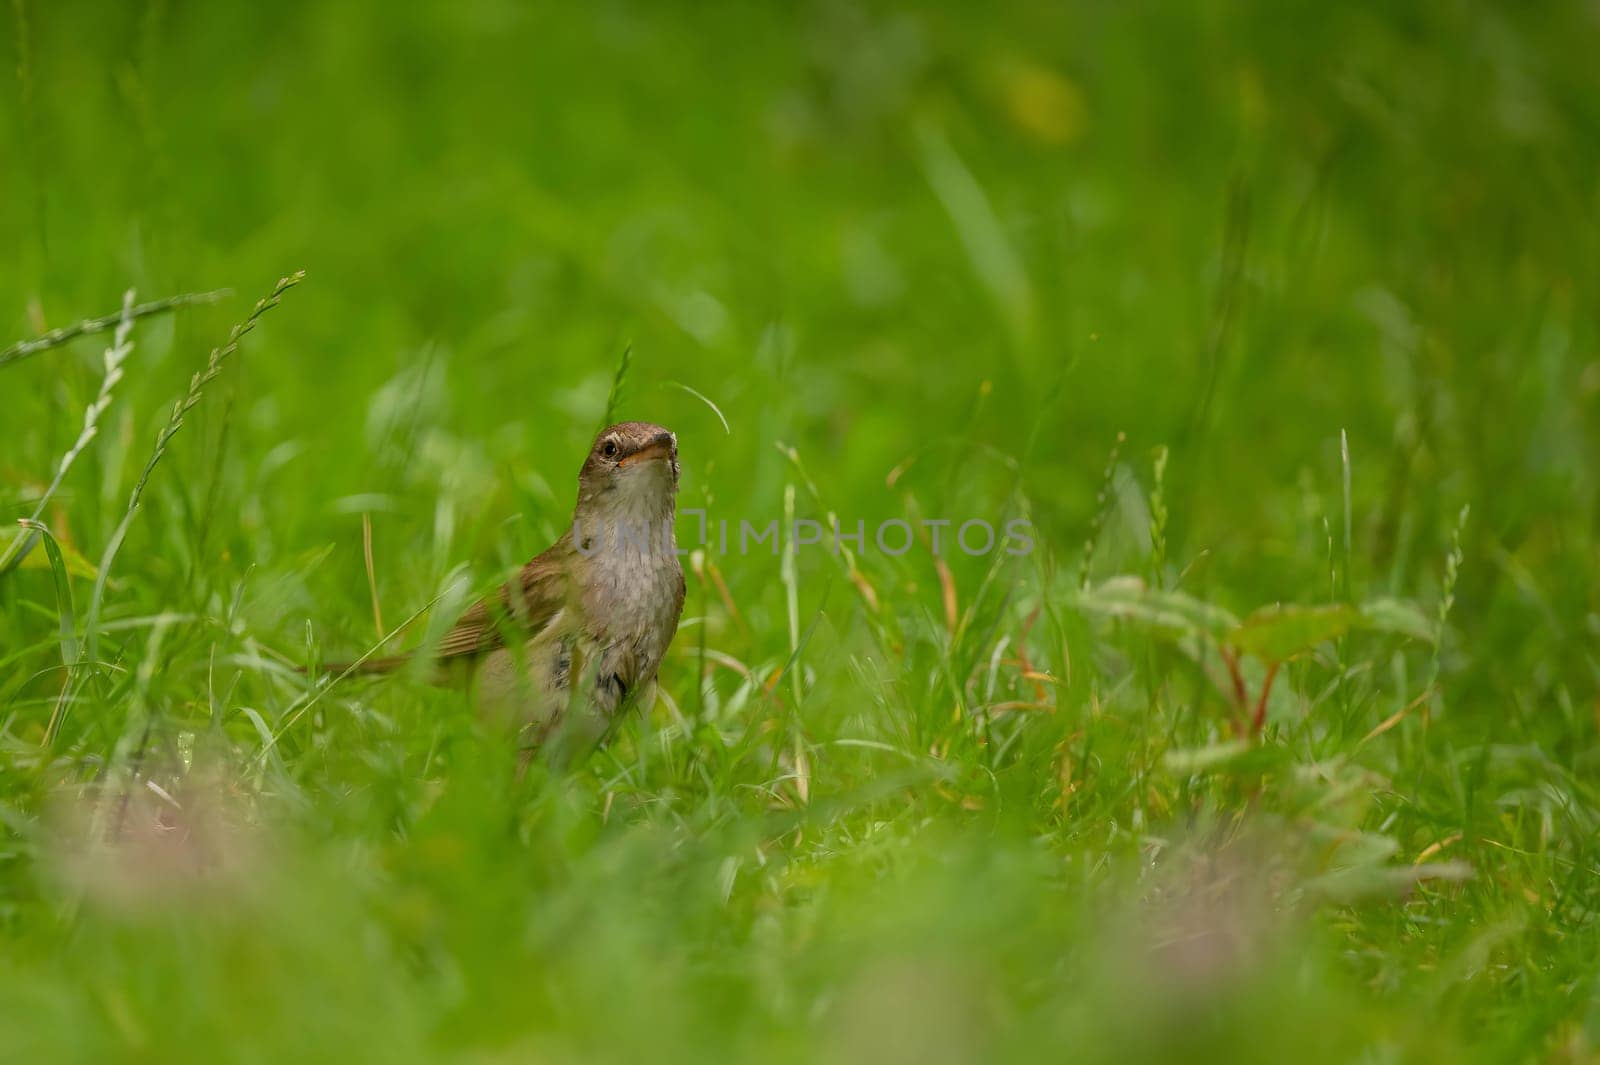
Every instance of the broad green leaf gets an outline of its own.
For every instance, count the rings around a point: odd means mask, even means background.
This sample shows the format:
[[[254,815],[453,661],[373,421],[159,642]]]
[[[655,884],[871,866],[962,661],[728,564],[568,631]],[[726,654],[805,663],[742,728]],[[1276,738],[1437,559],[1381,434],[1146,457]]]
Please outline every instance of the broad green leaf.
[[[1223,774],[1228,775],[1262,775],[1272,773],[1292,760],[1285,748],[1275,745],[1255,743],[1243,738],[1231,738],[1216,741],[1201,747],[1169,750],[1163,756],[1163,766],[1170,772],[1181,775]]]
[[[1079,594],[1076,601],[1080,608],[1090,612],[1132,621],[1145,626],[1168,638],[1203,635],[1218,639],[1236,628],[1239,622],[1229,611],[1183,593],[1153,590],[1136,577],[1116,577]]]
[[[1401,896],[1413,890],[1419,882],[1426,880],[1465,881],[1474,878],[1474,869],[1460,860],[1416,865],[1393,865],[1371,864],[1340,868],[1307,881],[1303,888],[1312,896],[1335,902],[1352,903],[1368,899]]]
[[[1314,606],[1280,605],[1258,609],[1227,635],[1226,642],[1239,650],[1270,662],[1281,662],[1294,657],[1325,641],[1339,637],[1349,630],[1359,616],[1353,607],[1341,604]]]
[[[1406,636],[1432,644],[1435,637],[1435,622],[1414,602],[1386,597],[1362,604],[1359,609],[1359,617],[1354,627],[1366,630]]]
[[[1204,772],[1235,760],[1250,750],[1252,745],[1245,739],[1231,739],[1213,743],[1203,747],[1169,750],[1163,755],[1163,764],[1169,771],[1180,774],[1191,774]]]
[[[1400,851],[1400,845],[1393,837],[1377,832],[1353,830],[1348,827],[1320,821],[1308,821],[1303,825],[1307,838],[1316,843],[1325,870],[1377,864],[1389,861]]]

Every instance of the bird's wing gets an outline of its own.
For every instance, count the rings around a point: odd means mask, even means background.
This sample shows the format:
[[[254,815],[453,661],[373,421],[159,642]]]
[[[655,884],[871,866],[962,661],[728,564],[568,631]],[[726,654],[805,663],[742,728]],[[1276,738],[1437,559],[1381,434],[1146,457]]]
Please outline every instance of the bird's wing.
[[[571,547],[570,532],[549,549],[525,565],[517,576],[467,610],[442,639],[433,654],[440,659],[476,656],[505,644],[507,633],[536,634],[566,605]]]

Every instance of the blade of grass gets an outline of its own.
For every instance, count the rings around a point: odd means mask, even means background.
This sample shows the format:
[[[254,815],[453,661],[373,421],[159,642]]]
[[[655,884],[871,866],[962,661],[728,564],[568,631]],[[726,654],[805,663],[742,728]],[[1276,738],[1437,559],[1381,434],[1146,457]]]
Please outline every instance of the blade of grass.
[[[665,381],[664,386],[678,389],[689,394],[703,403],[712,410],[722,425],[726,434],[731,436],[731,427],[719,407],[709,398],[697,390],[687,385],[677,381]]]
[[[791,661],[789,676],[794,708],[798,709],[802,696],[802,687],[799,669],[800,634],[799,625],[799,601],[797,564],[798,547],[790,541],[782,546],[780,562],[780,580],[785,590],[786,617]],[[784,488],[784,528],[793,538],[795,523],[795,486],[791,483]]]
[[[366,574],[368,581],[376,633],[378,639],[383,640],[385,633],[375,575],[372,529],[370,512],[362,512],[363,550]]]
[[[987,291],[1015,342],[1025,345],[1033,336],[1035,324],[1035,297],[1026,269],[980,183],[937,128],[927,124],[918,129],[921,164],[927,179],[952,222],[975,275]]]
[[[1340,437],[1340,447],[1342,471],[1343,509],[1343,537],[1342,598],[1348,603],[1351,599],[1352,531],[1353,526],[1352,509],[1352,482],[1351,459],[1347,431],[1341,428]]]
[[[631,343],[624,347],[619,359],[608,396],[605,410],[600,426],[600,430],[614,423],[616,414],[620,404],[622,391],[631,366],[633,349]]]
[[[75,614],[73,605],[70,581],[61,551],[54,537],[45,525],[33,519],[19,519],[19,523],[44,543],[51,570],[56,593],[60,632],[60,642],[63,664],[69,668],[77,661],[78,649],[74,623]]]
[[[325,694],[346,679],[360,671],[360,667],[395,637],[401,634],[454,590],[448,585],[442,590],[359,657],[350,663],[338,674],[306,695],[292,703],[282,719],[283,723],[275,733],[268,731],[265,736],[263,749],[252,760],[257,764],[271,754],[279,741],[300,719],[319,703]]]

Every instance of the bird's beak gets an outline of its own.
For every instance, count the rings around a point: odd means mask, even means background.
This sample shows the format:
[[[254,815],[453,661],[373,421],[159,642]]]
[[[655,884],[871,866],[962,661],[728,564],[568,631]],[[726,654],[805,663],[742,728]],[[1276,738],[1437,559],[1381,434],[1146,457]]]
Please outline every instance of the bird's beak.
[[[617,463],[618,467],[627,467],[637,463],[654,459],[670,457],[675,450],[675,435],[669,432],[663,432],[658,434],[643,446],[620,459]]]

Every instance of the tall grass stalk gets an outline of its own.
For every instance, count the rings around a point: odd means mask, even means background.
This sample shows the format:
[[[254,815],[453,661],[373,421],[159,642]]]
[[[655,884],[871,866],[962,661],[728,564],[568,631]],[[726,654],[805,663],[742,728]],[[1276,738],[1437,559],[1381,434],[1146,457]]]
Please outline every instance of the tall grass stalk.
[[[1169,516],[1165,502],[1164,483],[1169,454],[1167,446],[1158,446],[1154,453],[1152,465],[1152,486],[1149,497],[1150,518],[1149,529],[1151,544],[1151,572],[1152,586],[1158,589],[1164,586],[1167,548],[1166,533]]]
[[[225,362],[235,353],[242,338],[255,328],[263,314],[277,305],[286,291],[304,279],[303,269],[279,280],[268,296],[257,302],[249,315],[232,329],[226,342],[211,352],[205,367],[193,375],[186,395],[175,404],[167,422],[158,435],[155,445],[130,495],[125,513],[107,544],[101,559],[85,623],[85,664],[91,665],[98,660],[98,625],[107,580],[112,565],[139,508],[146,485],[173,438],[182,426],[187,412],[199,403],[205,387],[219,375]]]
[[[1111,509],[1115,501],[1115,477],[1121,449],[1126,439],[1126,433],[1118,432],[1101,478],[1101,486],[1096,498],[1096,507],[1084,546],[1078,585],[1080,589],[1088,589],[1092,566],[1098,543]]]
[[[1452,534],[1451,547],[1446,557],[1440,600],[1434,620],[1434,636],[1427,683],[1423,691],[1436,695],[1441,668],[1441,656],[1447,623],[1455,602],[1455,592],[1464,558],[1463,539],[1472,507],[1468,504],[1462,507]]]
[[[113,335],[113,344],[103,353],[104,373],[97,395],[85,410],[83,426],[78,437],[59,462],[55,476],[39,499],[28,521],[37,524],[51,498],[80,454],[97,435],[99,419],[111,403],[113,389],[123,378],[123,365],[133,349],[131,338],[135,291],[130,288],[125,294],[120,320]],[[26,531],[9,545],[0,559],[0,577],[19,565],[38,541],[38,532]]]
[[[115,313],[88,319],[50,331],[28,340],[20,341],[0,350],[0,368],[62,345],[82,336],[91,335],[116,327],[126,318],[136,319],[168,312],[187,306],[214,303],[231,295],[232,289],[220,289],[211,291],[181,294],[141,304]]]

